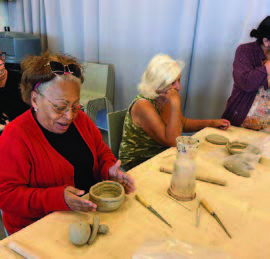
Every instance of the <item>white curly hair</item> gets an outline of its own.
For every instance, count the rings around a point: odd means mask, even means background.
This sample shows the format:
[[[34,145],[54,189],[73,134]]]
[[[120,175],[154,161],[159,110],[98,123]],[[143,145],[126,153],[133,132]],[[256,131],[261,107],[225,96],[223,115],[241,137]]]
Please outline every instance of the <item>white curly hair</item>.
[[[158,54],[153,57],[143,74],[141,82],[138,86],[139,93],[143,94],[146,98],[154,98],[158,96],[156,90],[162,90],[166,88],[176,80],[181,74],[184,64],[182,61],[174,60],[169,56],[165,54]]]

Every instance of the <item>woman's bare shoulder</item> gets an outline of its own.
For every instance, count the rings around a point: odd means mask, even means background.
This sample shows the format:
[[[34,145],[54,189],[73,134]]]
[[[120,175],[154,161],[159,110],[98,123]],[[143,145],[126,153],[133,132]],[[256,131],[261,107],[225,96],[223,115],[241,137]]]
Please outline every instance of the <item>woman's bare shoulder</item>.
[[[134,104],[132,108],[133,113],[136,112],[134,113],[138,113],[145,112],[155,110],[155,108],[153,104],[148,100],[143,98],[142,98],[138,100],[134,103]]]

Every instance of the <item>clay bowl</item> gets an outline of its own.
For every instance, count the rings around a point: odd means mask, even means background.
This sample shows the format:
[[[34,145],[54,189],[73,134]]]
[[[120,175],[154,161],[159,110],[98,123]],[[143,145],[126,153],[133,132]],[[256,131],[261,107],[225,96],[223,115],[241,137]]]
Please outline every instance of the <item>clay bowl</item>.
[[[248,144],[249,143],[240,142],[234,141],[236,142],[228,142],[226,145],[226,147],[229,153],[232,154],[239,154],[245,152],[247,152],[252,153],[257,155],[260,154],[260,150],[256,147]]]
[[[98,183],[90,188],[89,195],[89,197],[90,201],[91,201],[97,205],[97,211],[108,212],[110,212],[118,209],[122,204],[124,200],[125,196],[124,188],[123,187],[120,183],[112,181],[104,181]]]

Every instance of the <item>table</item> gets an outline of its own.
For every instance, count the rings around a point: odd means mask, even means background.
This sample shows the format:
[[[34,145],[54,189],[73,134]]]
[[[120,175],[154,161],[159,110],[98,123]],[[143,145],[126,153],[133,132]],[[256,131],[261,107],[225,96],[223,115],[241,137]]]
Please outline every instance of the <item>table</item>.
[[[160,242],[167,240],[184,242],[213,252],[217,252],[220,257],[223,252],[235,258],[270,258],[270,208],[269,204],[270,196],[270,168],[269,161],[270,153],[267,147],[270,135],[236,127],[231,127],[226,131],[210,128],[206,128],[193,135],[201,141],[196,159],[197,167],[197,174],[214,176],[226,179],[228,184],[224,187],[203,182],[196,181],[196,189],[197,197],[192,201],[182,203],[190,208],[192,212],[187,210],[166,196],[172,175],[158,171],[161,166],[171,167],[175,158],[176,148],[171,148],[129,171],[136,181],[136,192],[127,196],[125,202],[119,210],[110,213],[92,212],[87,213],[73,212],[54,212],[33,224],[1,241],[0,256],[10,254],[4,246],[10,241],[15,241],[44,258],[131,258],[145,242],[153,241]],[[265,149],[264,154],[265,159],[259,163],[250,178],[238,176],[226,170],[222,165],[224,158],[229,155],[224,146],[214,145],[205,141],[205,136],[212,133],[221,134],[227,137],[232,141],[241,141],[262,143]],[[92,221],[93,214],[100,214],[101,222],[109,225],[110,231],[106,236],[99,235],[93,245],[80,247],[73,246],[68,240],[68,229],[70,223],[79,220],[85,220]],[[212,216],[202,207],[199,228],[195,228],[196,214],[196,208],[201,197],[205,197],[232,235],[232,240],[228,237]],[[134,198],[135,193],[141,194],[173,227],[172,229],[162,222]],[[21,258],[16,255],[9,258]]]

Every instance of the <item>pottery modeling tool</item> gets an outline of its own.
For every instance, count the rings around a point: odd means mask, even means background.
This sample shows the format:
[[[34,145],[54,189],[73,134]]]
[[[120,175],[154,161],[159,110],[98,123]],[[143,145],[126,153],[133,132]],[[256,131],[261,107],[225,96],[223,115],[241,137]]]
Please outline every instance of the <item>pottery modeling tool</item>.
[[[216,214],[210,207],[205,199],[201,199],[200,203],[204,206],[207,211],[213,216],[223,229],[230,238],[232,238],[231,236],[221,221]]]
[[[211,177],[198,176],[197,174],[196,179],[197,180],[202,181],[214,184],[220,185],[223,186],[224,186],[228,183],[225,180]],[[171,169],[163,167],[160,167],[160,171],[165,173],[172,174],[173,171]]]
[[[39,256],[38,256],[28,249],[24,247],[16,242],[12,241],[7,244],[7,247],[24,258],[29,259],[38,259],[41,257]]]
[[[137,194],[136,193],[135,197],[138,201],[148,209],[160,219],[170,227],[172,228],[172,227],[158,212],[152,208],[152,206],[145,201],[142,197]]]
[[[193,211],[191,209],[185,206],[177,200],[172,197],[168,195],[165,195],[168,197],[173,200],[177,203],[179,204],[186,209],[190,211]]]
[[[199,202],[199,203],[196,214],[196,225],[195,225],[198,229],[200,222],[200,213],[201,209],[200,206],[201,202]]]

